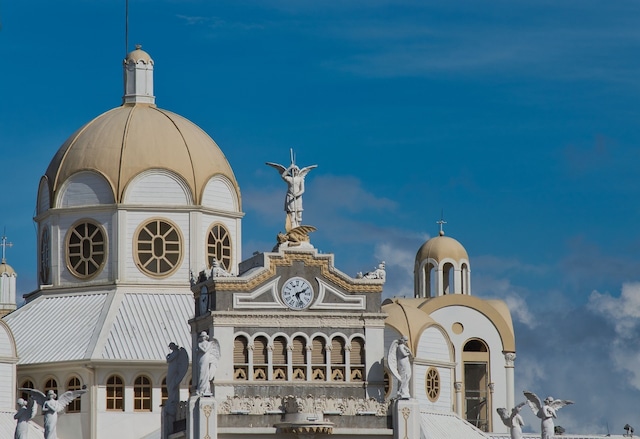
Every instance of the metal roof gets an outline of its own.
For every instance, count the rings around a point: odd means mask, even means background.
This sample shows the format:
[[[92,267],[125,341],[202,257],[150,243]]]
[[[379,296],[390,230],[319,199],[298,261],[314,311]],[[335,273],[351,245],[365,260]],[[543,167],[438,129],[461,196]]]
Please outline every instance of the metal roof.
[[[461,418],[454,413],[447,413],[429,412],[421,411],[421,439],[475,439],[487,439],[489,436]]]
[[[16,424],[14,417],[15,411],[0,411],[0,439],[14,439],[15,430]],[[42,437],[44,433],[44,429],[33,421],[29,421],[29,430],[28,437],[34,438]]]
[[[193,299],[189,289],[162,290],[138,289],[91,292],[63,295],[41,296],[3,318],[15,335],[19,365],[95,359],[165,361],[168,344],[174,342],[190,351],[191,337],[188,320],[193,317]]]
[[[103,310],[108,294],[104,293],[98,294],[93,293],[63,296],[43,296],[5,316],[4,320],[10,327],[15,337],[19,360],[18,365],[78,360],[87,358],[95,331],[99,331],[96,324]]]
[[[193,300],[191,296],[183,293],[178,294],[162,293],[126,293],[121,302],[108,334],[107,340],[101,353],[101,358],[113,360],[165,360],[168,343],[173,342],[190,350],[191,342],[190,326],[187,321],[193,317]]]

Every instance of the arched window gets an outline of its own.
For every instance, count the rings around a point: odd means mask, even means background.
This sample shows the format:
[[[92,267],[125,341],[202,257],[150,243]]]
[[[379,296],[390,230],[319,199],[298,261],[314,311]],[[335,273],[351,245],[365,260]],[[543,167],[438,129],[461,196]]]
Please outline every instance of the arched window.
[[[228,272],[231,268],[231,256],[232,252],[231,239],[229,232],[222,224],[213,224],[209,230],[207,237],[207,263],[210,268],[211,266],[213,258],[217,259],[222,267]]]
[[[314,381],[326,381],[326,343],[323,337],[315,337],[312,342],[312,375],[311,379]]]
[[[164,378],[163,379],[161,385],[161,404],[164,405],[164,404],[168,399],[168,393],[166,377]]]
[[[234,340],[234,351],[233,355],[234,361],[234,380],[248,380],[249,355],[248,354],[248,342],[245,336],[237,336]]]
[[[438,400],[440,393],[440,375],[437,369],[431,366],[427,371],[425,377],[425,391],[429,400],[432,402],[436,402]]]
[[[53,378],[49,378],[45,383],[43,391],[46,396],[49,390],[51,390],[57,394],[58,394],[58,385],[57,380]]]
[[[465,262],[461,267],[462,293],[463,294],[470,294],[469,281],[469,268],[468,266]]]
[[[81,412],[81,398],[76,398],[70,402],[67,407],[66,410],[67,413],[74,413]],[[68,380],[67,385],[67,390],[81,390],[82,386],[79,378],[73,377]]]
[[[451,294],[455,294],[454,275],[455,271],[454,266],[450,263],[445,263],[443,267],[443,295]]]
[[[293,339],[292,346],[292,366],[293,380],[306,380],[307,373],[306,368],[307,361],[306,360],[306,342],[305,338],[301,336],[298,336]]]
[[[112,375],[107,379],[106,384],[106,409],[111,410],[124,411],[124,386],[122,378],[116,375]]]
[[[26,379],[28,380],[23,381],[20,387],[20,388],[24,388],[33,389],[35,388],[33,381]],[[30,395],[28,392],[22,391],[20,395],[20,397],[26,401],[29,399]]]
[[[273,380],[287,380],[287,342],[286,338],[282,336],[279,336],[274,339],[273,346],[272,358],[273,366]]]
[[[265,336],[259,336],[254,340],[253,361],[253,379],[259,381],[268,379],[268,342]]]
[[[152,390],[151,382],[149,378],[145,376],[138,376],[134,382],[134,411],[152,411],[152,406],[151,404],[152,400],[151,396]]]
[[[425,273],[426,293],[425,297],[429,298],[430,297],[438,297],[438,290],[437,285],[438,287],[437,277],[438,273],[436,268],[433,263],[429,262],[425,267]]]
[[[345,340],[341,337],[334,337],[331,341],[331,381],[345,381]]]
[[[490,380],[489,371],[489,351],[487,345],[481,340],[477,339],[473,339],[466,342],[463,349],[462,357],[464,368],[465,410],[465,414],[467,421],[483,431],[490,431],[491,427],[490,420],[491,406],[489,387]]]
[[[365,356],[365,352],[364,339],[357,337],[359,338],[355,338],[351,341],[350,364],[350,381],[364,381],[365,375],[365,365],[366,361]]]

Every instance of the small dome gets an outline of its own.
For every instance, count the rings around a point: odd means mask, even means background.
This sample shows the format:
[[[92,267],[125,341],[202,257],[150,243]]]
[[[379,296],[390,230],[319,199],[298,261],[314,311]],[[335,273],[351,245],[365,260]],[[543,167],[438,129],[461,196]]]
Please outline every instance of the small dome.
[[[441,234],[441,235],[430,239],[423,244],[418,251],[416,257],[416,262],[422,261],[426,259],[433,259],[438,262],[448,258],[458,261],[463,260],[468,260],[468,255],[464,247],[456,240]]]
[[[17,274],[16,273],[12,267],[5,262],[1,262],[3,263],[0,263],[0,276],[5,275],[9,276],[13,276]]]
[[[204,187],[213,175],[222,174],[232,183],[240,199],[238,185],[230,165],[218,145],[202,129],[183,117],[149,104],[126,104],[104,113],[86,124],[74,133],[60,148],[52,160],[46,172],[46,176],[51,192],[51,200],[55,200],[56,193],[64,182],[75,173],[82,171],[97,171],[108,180],[117,203],[123,202],[123,195],[128,183],[136,176],[147,169],[163,169],[175,172],[187,183],[192,192],[196,204],[200,204]]]
[[[142,50],[141,49],[141,45],[136,45],[136,49],[128,54],[125,60],[127,63],[131,61],[135,63],[141,61],[147,64],[153,64],[153,61],[148,53]]]

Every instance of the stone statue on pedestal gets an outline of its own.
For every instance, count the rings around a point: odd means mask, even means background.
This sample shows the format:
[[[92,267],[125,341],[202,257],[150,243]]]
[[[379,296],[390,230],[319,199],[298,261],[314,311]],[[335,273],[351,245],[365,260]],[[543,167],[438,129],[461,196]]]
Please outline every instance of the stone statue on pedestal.
[[[394,376],[398,381],[398,386],[397,399],[407,399],[411,398],[409,387],[412,374],[411,361],[413,357],[412,353],[408,345],[408,336],[402,336],[401,338],[392,342],[387,357],[390,370]]]

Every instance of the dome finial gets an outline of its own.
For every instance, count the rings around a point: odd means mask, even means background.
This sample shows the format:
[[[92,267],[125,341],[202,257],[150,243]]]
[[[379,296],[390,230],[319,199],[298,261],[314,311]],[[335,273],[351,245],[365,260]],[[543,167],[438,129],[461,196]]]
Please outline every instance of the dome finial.
[[[5,231],[0,239],[0,245],[2,248],[2,256],[1,263],[4,264],[6,263],[6,248],[9,247],[9,248],[13,246],[12,242],[7,242],[6,232],[6,228],[5,227]]]
[[[441,219],[435,223],[439,224],[440,228],[439,232],[439,236],[444,236],[444,234],[443,225],[447,223],[443,218],[443,212],[441,209]]]

